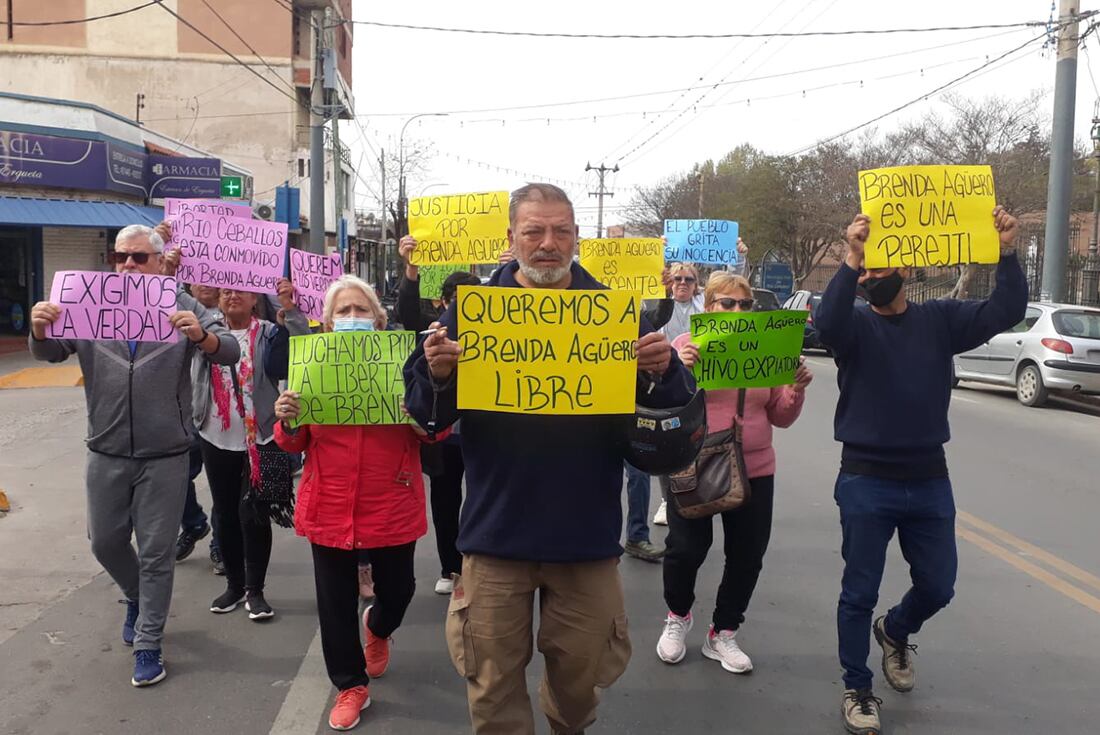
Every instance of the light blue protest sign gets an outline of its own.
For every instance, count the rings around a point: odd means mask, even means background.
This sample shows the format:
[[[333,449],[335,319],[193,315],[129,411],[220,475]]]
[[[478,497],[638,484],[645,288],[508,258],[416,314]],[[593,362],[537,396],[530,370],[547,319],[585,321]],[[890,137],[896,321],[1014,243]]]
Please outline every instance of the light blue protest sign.
[[[727,266],[737,266],[740,261],[737,245],[739,227],[737,222],[723,220],[684,219],[680,220],[665,220],[664,234],[666,239],[665,254],[666,262],[683,262]]]

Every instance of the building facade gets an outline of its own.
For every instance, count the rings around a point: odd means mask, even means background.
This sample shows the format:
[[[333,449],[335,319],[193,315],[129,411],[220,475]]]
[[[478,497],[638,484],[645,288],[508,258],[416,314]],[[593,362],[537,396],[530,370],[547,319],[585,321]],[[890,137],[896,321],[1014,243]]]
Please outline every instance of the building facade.
[[[142,6],[130,0],[9,0],[0,4],[0,91],[81,101],[141,122],[171,138],[248,167],[253,172],[252,191],[242,191],[242,198],[258,205],[274,203],[276,187],[285,183],[301,188],[301,213],[309,213],[309,150],[310,96],[320,33],[331,52],[325,104],[349,121],[355,113],[351,91],[352,27],[352,0],[167,0],[161,5]],[[334,239],[342,216],[354,234],[354,170],[347,155],[333,155],[332,137],[326,136],[326,230]],[[52,25],[20,25],[52,23],[133,10],[117,16],[83,23]],[[320,29],[313,28],[311,10],[323,9],[326,19]],[[341,213],[334,209],[336,188],[344,195]]]
[[[26,332],[30,305],[48,297],[54,273],[60,270],[103,270],[117,231],[128,224],[155,225],[163,219],[162,201],[165,196],[218,198],[224,183],[249,182],[253,175],[249,169],[162,134],[119,115],[86,103],[0,93],[0,334]]]

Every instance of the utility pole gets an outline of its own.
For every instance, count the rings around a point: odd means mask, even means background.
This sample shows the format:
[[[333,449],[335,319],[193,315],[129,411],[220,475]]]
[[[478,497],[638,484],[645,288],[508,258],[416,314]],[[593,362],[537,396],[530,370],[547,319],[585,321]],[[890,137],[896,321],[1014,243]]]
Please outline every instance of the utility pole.
[[[325,249],[325,218],[324,195],[325,176],[324,153],[324,117],[323,50],[325,42],[324,26],[325,22],[325,12],[315,7],[311,12],[311,24],[313,28],[313,65],[311,83],[310,122],[311,139],[310,152],[310,207],[309,222],[310,226],[309,251],[318,254],[323,254]]]
[[[697,215],[699,219],[703,219],[704,183],[704,173],[700,170],[698,177],[698,211]]]
[[[1065,300],[1066,282],[1066,265],[1068,246],[1073,161],[1073,137],[1079,32],[1078,12],[1080,0],[1060,0],[1056,73],[1047,206],[1041,296],[1041,300],[1059,302]]]
[[[381,196],[382,202],[381,231],[379,242],[382,251],[381,266],[381,274],[376,275],[376,287],[379,293],[383,292],[387,270],[388,262],[387,213],[386,174],[385,152],[383,147],[380,151],[379,163],[381,172]]]
[[[618,164],[610,169],[601,163],[599,167],[592,167],[590,164],[586,163],[585,171],[596,171],[599,179],[599,187],[597,192],[589,192],[589,195],[598,198],[598,209],[597,238],[603,238],[603,211],[604,197],[614,197],[613,193],[606,190],[605,185],[605,177],[607,173],[615,173],[619,171]]]

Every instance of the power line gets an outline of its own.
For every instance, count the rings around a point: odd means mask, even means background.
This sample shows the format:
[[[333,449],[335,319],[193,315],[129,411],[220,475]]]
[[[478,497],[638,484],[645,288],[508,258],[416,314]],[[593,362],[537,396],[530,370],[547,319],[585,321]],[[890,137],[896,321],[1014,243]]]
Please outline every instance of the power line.
[[[284,79],[234,27],[214,8],[208,0],[203,0],[204,4],[233,35],[244,44],[261,63],[278,79],[294,93],[297,94],[297,89]]]
[[[1033,43],[1046,37],[1046,32],[1040,35],[1032,38],[976,68],[909,101],[860,124],[824,139],[819,140],[812,144],[787,154],[787,157],[799,155],[819,146],[835,141],[861,129],[869,126],[941,92],[971,77]]]
[[[127,9],[97,16],[76,19],[72,19],[56,21],[9,21],[10,25],[30,27],[59,26],[79,24],[86,23],[123,16],[160,3],[160,0],[151,0],[143,4]]]
[[[1018,32],[1018,30],[1011,30],[942,44],[855,60],[752,77],[725,82],[621,95],[546,103],[488,108],[480,108],[440,111],[432,111],[454,116],[468,114],[520,111],[611,102],[688,92],[718,86],[728,86],[750,82],[768,80],[882,60],[904,56],[987,40]],[[404,112],[368,113],[356,116],[364,118],[389,117],[407,117],[423,113],[425,111],[402,111]]]
[[[838,30],[758,33],[674,34],[623,34],[567,33],[523,31],[512,31],[403,24],[360,20],[341,20],[330,25],[354,24],[393,29],[515,37],[615,40],[687,40],[712,39],[829,37],[838,36],[967,31],[972,30],[1020,28],[1029,27],[1048,27],[1048,20],[984,25],[872,29],[844,29]],[[1077,21],[1089,16],[1097,11],[1077,15]]]
[[[661,128],[619,158],[620,161],[635,154],[659,136],[673,125],[688,112],[690,108],[685,108]],[[793,40],[789,37],[768,56],[760,60],[748,73],[753,74]],[[832,0],[832,2],[811,19],[804,24],[801,30],[808,28],[826,13],[836,4],[837,0]],[[715,88],[711,88],[703,92],[695,101],[691,109],[694,110],[694,106],[706,99]],[[688,126],[693,120],[697,119],[698,112],[695,112],[673,135],[677,134]],[[732,88],[722,94],[718,100],[724,99]],[[730,75],[728,75],[720,81],[725,82]],[[772,38],[764,43],[770,43]]]
[[[304,104],[297,96],[289,94],[265,76],[243,61],[208,35],[167,6],[163,4],[162,0],[156,0],[157,5],[220,50],[227,56],[279,93],[306,109],[311,109],[309,105]]]
[[[652,125],[656,124],[665,113],[674,109],[679,101],[685,98],[692,88],[686,88],[660,113],[651,121],[637,130],[623,142],[606,154],[600,157],[600,160],[612,159],[615,154],[628,146],[637,138],[645,133]],[[787,0],[782,0],[774,5],[769,12],[757,23],[748,32],[754,32],[762,26],[785,4]],[[722,61],[732,55],[734,51],[740,48],[745,39],[738,39],[724,57]],[[700,83],[722,62],[712,65],[699,79]],[[719,84],[725,82],[734,71],[731,71],[718,80]]]

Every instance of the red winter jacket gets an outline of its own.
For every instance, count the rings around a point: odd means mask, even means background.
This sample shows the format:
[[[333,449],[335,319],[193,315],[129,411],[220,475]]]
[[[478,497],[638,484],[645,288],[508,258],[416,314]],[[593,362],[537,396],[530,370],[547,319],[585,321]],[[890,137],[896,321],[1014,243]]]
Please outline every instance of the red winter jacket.
[[[376,548],[403,545],[424,536],[427,531],[425,499],[419,452],[421,441],[428,442],[407,425],[350,426],[303,425],[292,435],[278,421],[275,431],[276,443],[287,452],[307,452],[295,510],[295,526],[297,533],[317,545],[341,549]]]

